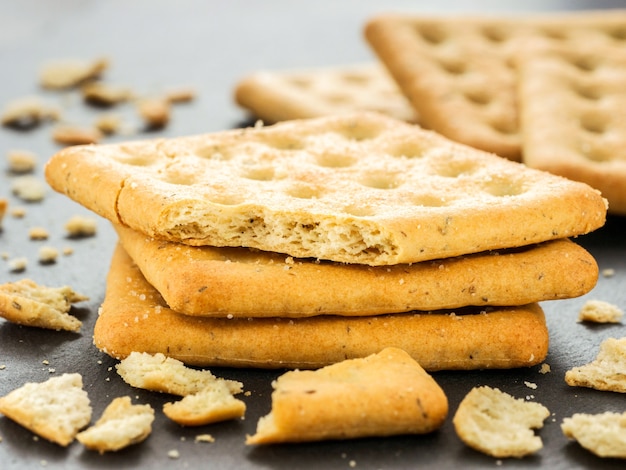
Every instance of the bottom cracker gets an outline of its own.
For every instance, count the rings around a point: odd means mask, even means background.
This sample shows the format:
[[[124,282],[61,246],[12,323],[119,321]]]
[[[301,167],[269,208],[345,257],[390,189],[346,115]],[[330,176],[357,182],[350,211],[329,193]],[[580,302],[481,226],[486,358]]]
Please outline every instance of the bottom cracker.
[[[510,368],[536,365],[545,359],[548,348],[548,334],[543,311],[537,303],[519,307],[495,308],[467,308],[450,311],[393,314],[365,317],[350,317],[324,316],[301,319],[274,318],[240,319],[221,319],[190,317],[171,311],[159,294],[145,279],[125,251],[119,245],[114,253],[108,278],[106,294],[94,331],[94,344],[100,349],[115,358],[122,359],[134,351],[165,354],[191,365],[272,368],[317,368],[351,358],[366,357],[388,347],[396,347],[405,350],[426,370],[463,370],[487,368]]]

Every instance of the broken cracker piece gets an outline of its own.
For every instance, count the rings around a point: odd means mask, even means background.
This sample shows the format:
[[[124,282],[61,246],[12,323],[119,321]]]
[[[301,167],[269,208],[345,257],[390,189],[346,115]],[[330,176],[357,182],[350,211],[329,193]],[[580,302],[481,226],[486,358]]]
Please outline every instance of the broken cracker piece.
[[[599,300],[589,300],[584,304],[579,312],[578,321],[583,322],[582,321],[600,323],[619,323],[624,313],[619,307],[611,303]]]
[[[617,458],[626,458],[626,413],[604,412],[606,413],[594,414],[577,413],[570,417],[564,419],[561,428],[565,436],[576,441],[583,447],[600,457]]]
[[[176,402],[168,402],[163,407],[163,411],[166,416],[179,424],[186,426],[199,426],[222,421],[243,417],[246,409],[245,403],[233,396],[227,384],[223,381],[213,381],[200,391],[196,393],[185,396],[183,399]]]
[[[437,430],[443,423],[448,413],[448,401],[443,391],[431,376],[403,350],[391,347],[364,358],[350,359],[313,371],[296,370],[285,373],[275,381],[272,396],[272,411],[259,420],[256,434],[247,437],[246,444],[266,444],[282,442],[297,442],[404,434],[424,434]]]
[[[49,120],[54,121],[60,119],[60,113],[58,109],[46,104],[41,98],[34,96],[29,96],[21,98],[15,99],[9,102],[5,107],[2,113],[1,119],[2,125],[11,127],[24,128],[30,128],[39,124],[43,121]]]
[[[68,236],[73,238],[84,237],[92,236],[96,234],[97,227],[96,222],[93,218],[84,217],[76,215],[72,217],[67,221],[65,225],[65,229],[68,233]]]
[[[152,424],[154,420],[154,409],[149,405],[133,405],[129,396],[116,398],[107,406],[99,420],[94,425],[76,435],[78,441],[89,449],[96,450],[101,454],[108,451],[117,451],[134,444],[144,441],[152,433]]]
[[[52,137],[55,142],[62,145],[82,145],[98,143],[103,137],[101,132],[97,128],[80,126],[67,124],[57,126],[53,131]]]
[[[497,458],[512,457],[522,457],[536,452],[543,447],[542,439],[531,430],[543,427],[543,423],[550,413],[548,409],[539,403],[525,401],[514,397],[496,388],[482,386],[473,388],[462,400],[453,419],[455,430],[460,439],[467,445],[474,449]]]
[[[68,314],[72,303],[88,300],[88,297],[76,293],[68,286],[56,288],[42,286],[29,279],[23,279],[18,281],[0,285],[0,316],[11,322],[24,325],[56,330],[79,331],[82,324],[80,320]]]
[[[137,111],[149,129],[158,129],[164,127],[169,122],[171,113],[170,104],[167,99],[159,98],[146,98],[140,100],[137,104]]]
[[[27,173],[31,172],[35,169],[37,162],[37,157],[35,153],[30,151],[17,149],[7,151],[7,159],[10,171],[14,173]]]
[[[240,382],[217,378],[208,370],[200,370],[187,367],[179,360],[167,357],[161,353],[154,354],[133,352],[116,365],[116,370],[125,382],[134,387],[182,396],[198,393],[215,381],[223,381],[232,393],[240,393],[243,386]]]
[[[599,352],[595,360],[590,363],[568,370],[565,375],[565,380],[568,385],[592,388],[598,390],[626,393],[626,355],[626,337],[618,339],[614,338],[609,338],[603,341],[600,346]]]
[[[91,418],[92,410],[87,392],[83,390],[83,384],[81,374],[73,373],[51,378],[44,382],[38,383],[27,383],[21,387],[0,398],[0,412],[14,421],[38,435],[64,447],[69,445],[74,439],[79,430],[87,426]]]

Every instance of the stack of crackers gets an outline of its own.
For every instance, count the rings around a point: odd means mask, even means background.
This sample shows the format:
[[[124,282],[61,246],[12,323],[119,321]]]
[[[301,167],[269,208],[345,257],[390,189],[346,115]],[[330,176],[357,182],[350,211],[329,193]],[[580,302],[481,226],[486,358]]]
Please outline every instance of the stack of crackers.
[[[377,113],[357,112],[187,137],[66,148],[51,158],[45,169],[50,186],[112,222],[119,236],[108,277],[106,294],[94,331],[95,346],[119,359],[133,352],[161,353],[191,365],[275,368],[316,368],[351,358],[366,357],[390,346],[404,350],[426,370],[522,367],[537,364],[546,357],[549,336],[540,302],[579,296],[593,289],[599,272],[593,257],[570,239],[603,226],[607,202],[591,187],[452,141],[432,131]]]
[[[290,71],[260,71],[243,78],[236,86],[235,97],[238,103],[266,122],[348,112],[354,109],[377,111],[427,127],[451,139],[555,174],[586,183],[599,190],[608,201],[611,214],[626,215],[626,54],[626,9],[513,16],[427,16],[416,14],[381,15],[370,19],[364,29],[367,40],[381,63]]]

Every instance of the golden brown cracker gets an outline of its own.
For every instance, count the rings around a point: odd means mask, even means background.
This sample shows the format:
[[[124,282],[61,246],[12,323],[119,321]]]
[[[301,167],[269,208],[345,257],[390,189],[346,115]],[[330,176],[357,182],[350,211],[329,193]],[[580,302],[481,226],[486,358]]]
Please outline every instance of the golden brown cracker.
[[[159,294],[145,279],[122,248],[118,246],[112,260],[105,299],[95,326],[94,339],[97,348],[120,360],[135,351],[154,354],[160,352],[190,365],[271,368],[317,368],[349,358],[364,357],[388,347],[397,347],[407,351],[425,370],[503,368],[531,366],[539,363],[546,357],[549,339],[544,314],[538,304],[504,308],[475,308],[425,313],[410,313],[368,317],[319,316],[305,319],[269,318],[218,319],[193,317],[179,314],[169,309]]]
[[[471,305],[517,306],[535,302],[575,297],[586,293],[595,286],[598,276],[597,263],[587,251],[570,240],[561,239],[513,250],[504,250],[412,264],[372,267],[360,265],[296,259],[280,254],[240,248],[195,247],[152,239],[131,229],[117,225],[116,229],[122,245],[146,278],[164,298],[170,308],[180,313],[192,315],[220,317],[230,316],[241,317],[275,316],[296,318],[325,314],[361,316],[409,311],[455,308]]]
[[[237,82],[234,92],[235,101],[265,123],[270,124],[286,120],[318,117],[360,111],[369,111],[378,112],[407,122],[418,122],[417,114],[383,66],[378,63],[322,67],[298,70],[264,70],[251,73]]]
[[[53,156],[45,168],[48,181],[57,190],[112,221],[129,226],[148,235],[193,245],[242,246],[285,253],[298,258],[312,258],[373,265],[408,263],[521,245],[584,234],[603,225],[606,212],[605,200],[589,186],[546,173],[453,142],[422,128],[376,114],[358,114],[279,123],[271,127],[228,131],[192,137],[95,146],[70,147]]]
[[[444,391],[422,367],[404,351],[396,348],[386,348],[378,353],[362,358],[346,360],[314,371],[290,371],[282,375],[273,383],[272,406],[271,412],[259,420],[256,434],[247,437],[246,444],[266,444],[282,442],[296,442],[407,434],[425,434],[435,430],[443,424],[448,412],[448,402]]]

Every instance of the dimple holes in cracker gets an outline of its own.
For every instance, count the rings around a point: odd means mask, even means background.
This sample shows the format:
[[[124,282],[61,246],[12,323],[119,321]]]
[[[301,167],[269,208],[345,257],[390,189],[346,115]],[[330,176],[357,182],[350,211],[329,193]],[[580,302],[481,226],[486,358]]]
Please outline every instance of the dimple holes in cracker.
[[[626,27],[622,26],[616,28],[609,31],[608,33],[609,37],[610,37],[618,41],[622,41],[626,40]]]
[[[411,201],[414,205],[424,207],[443,207],[449,205],[449,201],[441,197],[436,196],[431,194],[416,194],[411,197]]]
[[[419,25],[416,30],[418,34],[422,37],[424,41],[430,44],[436,45],[442,43],[446,38],[446,33],[442,28],[437,25],[433,24],[428,25],[424,24],[425,25]]]
[[[601,134],[605,132],[608,119],[607,115],[603,113],[590,111],[590,112],[583,113],[580,117],[580,124],[582,128],[588,132],[595,134]]]
[[[359,182],[364,186],[376,189],[388,190],[398,188],[402,183],[399,175],[392,173],[375,172],[371,172],[363,175]]]
[[[318,198],[321,194],[321,189],[313,185],[302,182],[296,182],[287,189],[286,192],[289,196],[300,199],[314,199]]]
[[[601,95],[600,91],[592,85],[581,83],[577,83],[572,85],[573,91],[580,97],[584,99],[594,101],[600,99]]]
[[[395,143],[388,151],[389,154],[394,157],[416,158],[420,158],[424,156],[424,150],[420,145],[415,142],[402,142],[400,143]]]
[[[260,181],[270,181],[274,179],[275,171],[274,167],[267,165],[255,165],[243,169],[240,174],[241,177],[248,179]]]
[[[518,129],[515,123],[511,122],[499,121],[489,123],[492,129],[500,134],[505,135],[512,135],[517,133]]]
[[[335,168],[342,168],[349,167],[355,164],[356,160],[353,156],[346,153],[343,153],[331,151],[326,151],[315,156],[315,160],[316,164],[322,167]]]
[[[512,181],[505,176],[493,176],[484,185],[484,191],[496,197],[507,197],[520,195],[526,191],[522,183]]]
[[[475,104],[480,105],[487,105],[491,101],[492,97],[490,91],[486,89],[479,89],[475,90],[466,90],[464,93],[465,98],[469,101]]]
[[[477,169],[477,164],[471,160],[446,158],[444,156],[440,156],[431,161],[431,166],[436,175],[451,178],[456,178],[465,175],[472,175]]]
[[[352,215],[356,217],[367,217],[375,215],[376,211],[372,208],[367,206],[350,205],[343,208],[343,211],[347,214]]]
[[[568,60],[573,66],[582,71],[591,72],[597,68],[598,63],[597,58],[593,57],[587,55],[587,56],[572,57]]]
[[[344,125],[335,130],[335,131],[350,140],[357,141],[363,141],[373,139],[379,135],[381,131],[380,127],[375,123],[356,123]]]
[[[345,72],[339,77],[344,81],[353,85],[361,85],[366,86],[370,80],[370,77],[365,74],[356,72]]]
[[[501,27],[497,25],[488,25],[483,28],[481,32],[484,37],[491,43],[503,43],[508,39],[508,35],[506,31]]]
[[[439,58],[438,62],[441,68],[446,72],[451,75],[459,75],[463,74],[466,70],[466,64],[461,61],[462,60],[448,58],[444,59]]]

